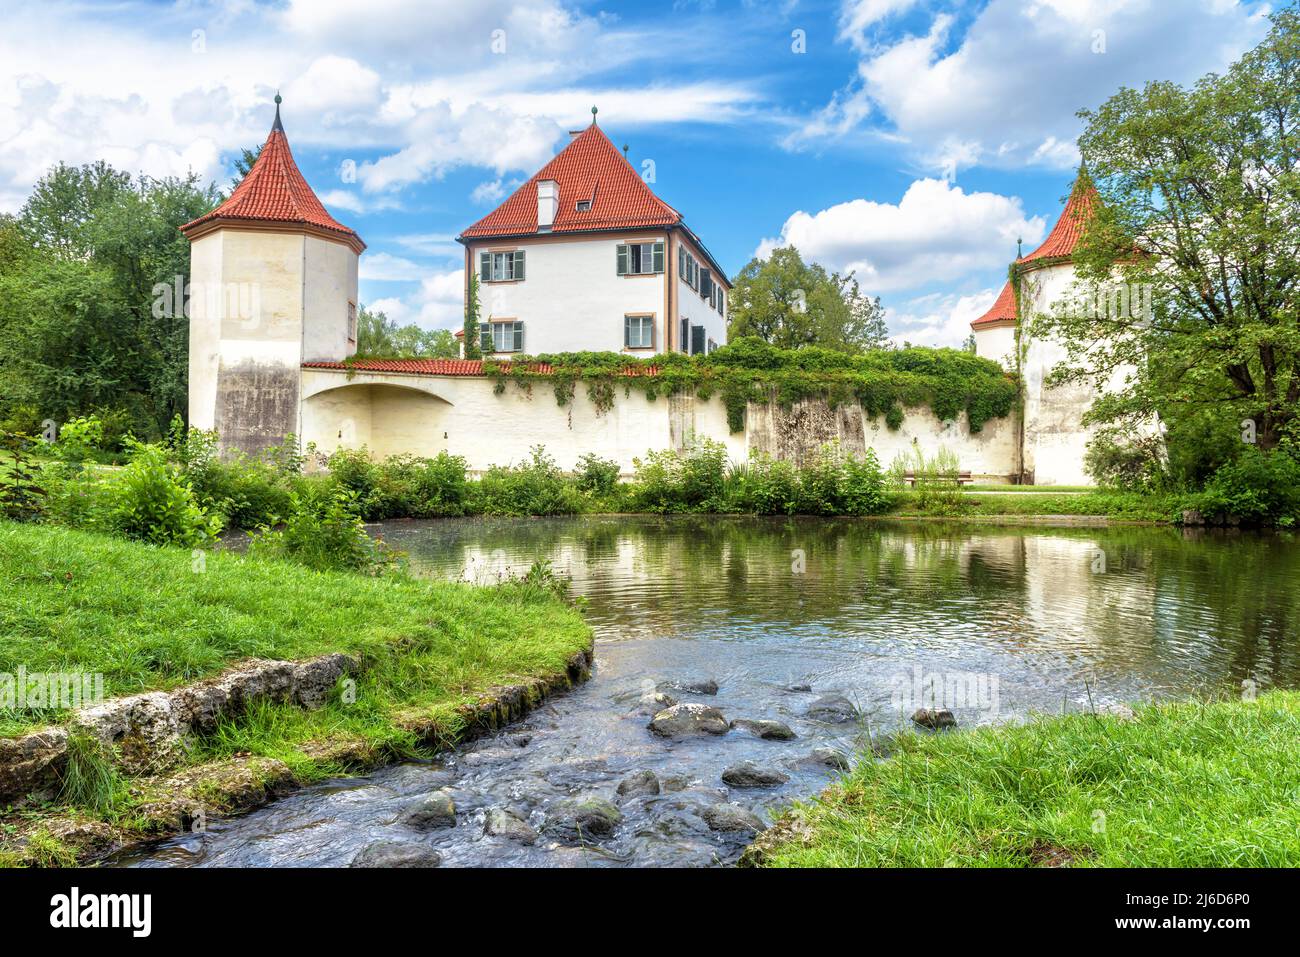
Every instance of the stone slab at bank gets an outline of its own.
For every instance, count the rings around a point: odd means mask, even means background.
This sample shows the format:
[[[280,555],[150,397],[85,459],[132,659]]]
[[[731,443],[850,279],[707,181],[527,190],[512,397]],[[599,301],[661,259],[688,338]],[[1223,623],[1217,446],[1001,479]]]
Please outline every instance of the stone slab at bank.
[[[978,354],[1019,370],[1026,393],[1023,412],[990,421],[974,434],[964,418],[941,423],[927,408],[910,408],[894,431],[853,404],[832,409],[822,400],[749,406],[743,432],[730,433],[722,399],[678,395],[648,400],[642,391],[617,389],[612,408],[598,410],[579,388],[570,403],[559,407],[548,389],[499,388],[478,362],[452,358],[344,362],[357,352],[358,260],[366,247],[359,235],[330,215],[296,167],[282,123],[277,95],[274,124],[257,160],[231,196],[215,210],[181,228],[191,242],[190,425],[218,431],[223,451],[258,452],[293,435],[322,453],[365,446],[373,455],[453,453],[464,457],[472,471],[520,461],[539,443],[566,469],[587,452],[618,461],[625,474],[649,450],[684,447],[701,436],[722,442],[736,461],[756,450],[799,461],[829,440],[853,451],[873,448],[884,465],[918,445],[928,456],[945,447],[957,454],[961,469],[986,480],[1088,485],[1082,466],[1089,431],[1080,422],[1094,396],[1081,386],[1047,387],[1044,377],[1064,353],[1056,343],[1030,340],[1018,311],[1045,312],[1073,281],[1072,253],[1096,196],[1081,179],[1057,225],[1039,249],[1016,262],[1020,296],[1008,285],[989,313],[972,323]],[[464,230],[466,273],[479,275],[483,354],[505,361],[548,352],[591,350],[650,356],[669,351],[704,354],[726,343],[728,279],[681,213],[658,198],[598,125],[593,122],[491,214]]]

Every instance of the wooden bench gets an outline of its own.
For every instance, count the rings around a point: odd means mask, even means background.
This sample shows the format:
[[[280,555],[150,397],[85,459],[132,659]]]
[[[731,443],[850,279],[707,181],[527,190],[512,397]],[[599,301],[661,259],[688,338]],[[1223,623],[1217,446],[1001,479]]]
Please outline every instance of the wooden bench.
[[[960,486],[973,483],[972,475],[970,471],[962,471],[954,473],[950,472],[937,474],[937,478],[942,482],[949,482]],[[914,471],[907,471],[903,473],[903,481],[909,486],[914,486],[916,481],[916,475]]]

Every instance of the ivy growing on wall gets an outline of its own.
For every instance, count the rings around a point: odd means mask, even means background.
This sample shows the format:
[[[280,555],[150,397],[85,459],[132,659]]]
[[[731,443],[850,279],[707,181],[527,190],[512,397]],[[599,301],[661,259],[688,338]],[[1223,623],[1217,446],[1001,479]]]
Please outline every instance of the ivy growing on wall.
[[[856,403],[871,417],[882,416],[891,431],[901,426],[905,408],[929,407],[938,419],[954,419],[965,410],[972,432],[979,432],[988,420],[1010,414],[1018,396],[1017,384],[996,363],[956,349],[911,348],[851,354],[815,348],[784,351],[755,338],[741,338],[705,357],[674,353],[643,359],[613,352],[584,352],[534,356],[521,363],[484,362],[484,373],[497,381],[495,391],[500,395],[509,381],[530,392],[536,383],[551,383],[558,406],[570,404],[580,383],[599,415],[612,409],[618,391],[641,390],[649,400],[683,391],[705,400],[720,394],[732,433],[743,431],[748,403],[775,401],[786,408],[803,399],[822,399],[834,408]]]

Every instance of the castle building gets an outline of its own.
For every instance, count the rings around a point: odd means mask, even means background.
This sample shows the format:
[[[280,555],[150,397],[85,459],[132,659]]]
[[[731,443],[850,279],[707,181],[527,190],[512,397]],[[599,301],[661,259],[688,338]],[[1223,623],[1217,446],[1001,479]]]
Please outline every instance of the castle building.
[[[561,405],[550,390],[507,383],[479,359],[356,359],[359,235],[329,215],[295,164],[280,117],[279,96],[272,130],[251,169],[224,203],[181,229],[191,242],[189,424],[217,431],[222,454],[254,454],[292,438],[323,456],[339,449],[366,449],[373,455],[462,456],[471,472],[522,461],[540,444],[566,470],[588,452],[616,461],[625,475],[649,451],[683,448],[702,437],[723,443],[731,460],[745,461],[754,451],[803,462],[832,440],[853,453],[872,448],[886,465],[899,456],[949,449],[977,480],[1085,484],[1081,463],[1088,435],[1080,420],[1093,397],[1085,387],[1047,387],[1043,378],[1063,354],[1057,345],[1029,337],[1016,311],[1045,312],[1073,281],[1071,256],[1094,195],[1079,187],[1044,245],[1016,263],[1017,290],[1008,285],[990,311],[973,324],[977,351],[1023,376],[1024,408],[972,432],[964,416],[940,422],[928,407],[906,408],[901,422],[888,423],[855,404],[833,408],[817,397],[785,407],[775,400],[749,403],[741,430],[733,433],[723,398],[617,389],[603,400],[580,387]],[[565,351],[606,351],[651,356],[678,350],[698,355],[724,343],[729,285],[721,268],[677,210],[660,200],[594,121],[501,206],[462,232],[467,276],[477,275],[483,352],[502,361]]]
[[[481,354],[504,359],[516,353],[539,354],[584,351],[609,351],[645,355],[673,351],[700,355],[726,343],[728,278],[680,213],[660,199],[596,123],[594,107],[591,125],[573,133],[566,147],[492,212],[464,230],[457,239],[465,246],[466,297],[471,273],[479,278]]]

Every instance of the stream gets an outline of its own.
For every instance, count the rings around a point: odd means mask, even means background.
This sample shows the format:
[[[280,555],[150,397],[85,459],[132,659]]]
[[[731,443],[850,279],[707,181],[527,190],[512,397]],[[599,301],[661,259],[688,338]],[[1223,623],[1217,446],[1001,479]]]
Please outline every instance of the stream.
[[[753,833],[713,829],[723,804],[768,819],[779,808],[816,794],[836,777],[825,748],[849,757],[895,733],[919,733],[909,718],[921,706],[951,707],[961,728],[1023,719],[1031,713],[1104,709],[1143,700],[1229,694],[1300,685],[1300,544],[1294,536],[1143,528],[1040,528],[793,518],[599,516],[390,522],[368,529],[410,555],[412,569],[422,575],[489,583],[545,559],[586,599],[586,615],[597,636],[593,680],[544,704],[517,724],[427,764],[410,763],[311,787],[246,815],[130,853],[112,863],[133,866],[344,866],[375,843],[437,851],[443,866],[712,866],[733,863]],[[786,724],[796,737],[770,741],[738,726],[726,734],[667,740],[647,730],[656,687],[677,700],[718,707],[728,719],[766,719]],[[607,799],[623,816],[611,833],[585,845],[555,829],[568,800]],[[456,803],[456,825],[421,831],[401,819],[423,797],[444,787]],[[723,782],[723,771],[747,760],[772,777],[774,787],[743,787]],[[654,772],[659,793],[618,794],[620,781],[642,771]],[[838,722],[834,710],[808,714],[827,695],[846,698],[859,714]],[[523,824],[514,835],[484,833],[488,816]],[[689,688],[716,682],[716,695]]]

